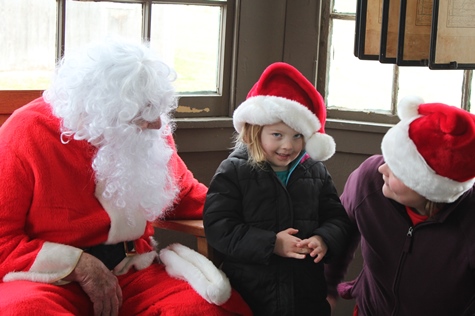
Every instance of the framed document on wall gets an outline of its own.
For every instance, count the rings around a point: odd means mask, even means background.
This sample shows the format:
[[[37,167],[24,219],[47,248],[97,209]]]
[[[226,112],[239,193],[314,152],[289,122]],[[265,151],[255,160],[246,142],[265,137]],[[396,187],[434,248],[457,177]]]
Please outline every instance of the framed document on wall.
[[[355,42],[356,47],[358,52],[357,57],[363,60],[379,60],[381,25],[381,20],[382,0],[360,0],[359,9],[359,24],[355,38],[358,38],[358,43]]]
[[[427,66],[430,54],[431,32],[433,5],[432,0],[400,0],[401,5],[400,10],[399,31],[397,64],[401,66]]]
[[[434,69],[475,69],[475,1],[471,0],[434,0],[434,14],[430,47],[430,53],[429,68]]]
[[[380,50],[380,54],[379,61],[382,63],[391,63],[395,64],[396,62],[398,43],[398,30],[400,14],[400,0],[383,0],[382,12],[381,33]]]

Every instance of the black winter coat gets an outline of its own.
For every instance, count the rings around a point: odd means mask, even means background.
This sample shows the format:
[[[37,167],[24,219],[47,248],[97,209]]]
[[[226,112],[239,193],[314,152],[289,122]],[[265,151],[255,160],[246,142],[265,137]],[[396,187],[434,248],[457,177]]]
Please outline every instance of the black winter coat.
[[[299,230],[296,236],[302,239],[316,235],[320,235],[328,246],[326,260],[333,255],[340,254],[346,245],[350,227],[350,222],[340,201],[332,180],[324,165],[305,156],[293,171],[286,187],[278,178],[269,165],[262,169],[251,167],[247,161],[248,157],[245,147],[234,152],[220,164],[210,184],[204,211],[204,226],[207,239],[211,246],[224,255],[222,269],[230,279],[232,285],[243,297],[254,311],[255,315],[330,315],[330,308],[326,299],[327,291],[322,262],[316,264],[310,256],[304,259],[284,258],[273,253],[277,233],[288,228],[295,228]]]

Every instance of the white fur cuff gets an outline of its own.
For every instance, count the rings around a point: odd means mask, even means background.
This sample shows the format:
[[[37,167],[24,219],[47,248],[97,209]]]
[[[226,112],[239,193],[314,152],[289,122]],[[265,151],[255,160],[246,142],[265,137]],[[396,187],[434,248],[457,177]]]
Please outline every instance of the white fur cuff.
[[[181,244],[175,243],[161,250],[159,255],[161,260],[164,264],[167,272],[170,276],[187,281],[195,291],[201,295],[205,300],[213,304],[220,305],[224,304],[231,297],[231,286],[229,281],[225,274],[220,270],[207,258],[195,251]]]

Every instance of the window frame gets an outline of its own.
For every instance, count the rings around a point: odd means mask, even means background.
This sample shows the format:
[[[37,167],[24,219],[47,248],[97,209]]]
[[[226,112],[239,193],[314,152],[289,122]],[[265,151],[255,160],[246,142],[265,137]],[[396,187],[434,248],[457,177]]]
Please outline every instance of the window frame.
[[[217,92],[210,94],[178,94],[179,98],[179,105],[191,108],[197,110],[192,113],[176,111],[174,114],[175,118],[191,118],[230,117],[232,114],[232,105],[233,96],[231,87],[234,71],[235,73],[234,50],[235,16],[237,0],[149,0],[73,0],[73,1],[96,2],[111,2],[137,4],[142,4],[142,40],[150,40],[152,15],[152,4],[161,4],[198,5],[215,6],[219,6],[223,8],[223,13],[220,26],[221,36],[224,40],[220,44],[219,64],[218,68],[220,73],[218,77]],[[65,50],[66,9],[66,0],[56,0],[57,4],[56,9],[56,35],[55,60],[58,61],[63,55]],[[11,102],[17,103],[21,100],[12,100],[12,97],[19,95],[19,92],[26,96],[37,96],[39,90],[0,90],[0,97],[3,101],[0,104],[0,109],[3,107],[8,108]]]
[[[356,16],[352,13],[337,13],[333,12],[334,0],[322,2],[320,36],[320,46],[318,68],[318,74],[323,74],[316,77],[316,85],[318,90],[323,92],[325,100],[327,99],[326,93],[329,80],[329,70],[333,20],[337,19],[355,21]],[[327,115],[329,119],[348,121],[355,121],[385,124],[396,124],[399,120],[397,113],[398,90],[399,72],[399,65],[393,65],[391,96],[391,108],[389,113],[381,113],[366,111],[353,111],[346,109],[341,109],[327,108]],[[463,70],[463,78],[460,107],[470,112],[470,103],[471,85],[473,74],[473,70]]]
[[[220,62],[222,66],[221,89],[217,95],[180,95],[180,105],[201,109],[212,107],[220,109],[214,112],[192,113],[176,113],[177,122],[193,126],[207,124],[214,125],[218,122],[224,122],[228,125],[234,109],[245,97],[249,89],[265,67],[273,61],[282,60],[293,64],[298,68],[311,80],[326,99],[326,95],[328,79],[329,51],[331,44],[331,33],[332,19],[338,18],[352,20],[356,18],[351,14],[332,13],[333,1],[319,1],[317,12],[306,12],[314,5],[287,0],[229,0],[225,2],[216,0],[177,0],[173,1],[155,0],[112,0],[121,3],[141,3],[143,7],[143,38],[149,38],[151,23],[151,8],[154,3],[225,5],[227,10],[222,22],[225,31],[223,44],[224,54]],[[393,78],[392,113],[388,114],[342,110],[330,108],[327,112],[329,120],[368,122],[372,124],[393,124],[397,122],[396,109],[397,95],[394,91],[397,86],[398,67],[394,66]],[[60,57],[64,49],[65,20],[65,0],[57,0],[57,41],[56,54]],[[464,70],[461,100],[462,108],[469,110],[473,74],[472,70]],[[0,90],[0,107],[8,107],[8,103],[21,91],[26,95],[38,95],[38,90],[17,90],[14,94],[7,90]],[[279,27],[269,29],[260,26],[264,23],[274,25]],[[319,38],[313,37],[315,24]],[[288,20],[281,29],[282,18]],[[75,0],[79,1],[95,1],[93,0]]]

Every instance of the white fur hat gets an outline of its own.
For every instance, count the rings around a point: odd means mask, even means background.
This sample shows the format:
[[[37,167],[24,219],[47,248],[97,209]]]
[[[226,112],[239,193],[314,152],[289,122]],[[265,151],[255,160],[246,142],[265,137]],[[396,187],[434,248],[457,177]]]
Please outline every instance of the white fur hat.
[[[259,79],[248,93],[247,98],[235,111],[233,117],[234,128],[240,133],[245,123],[256,125],[268,125],[283,122],[303,135],[305,140],[307,153],[315,160],[322,161],[329,159],[335,153],[335,143],[332,137],[325,133],[324,126],[326,119],[326,107],[322,97],[313,85],[294,67],[286,63],[276,62],[267,67]]]
[[[389,130],[383,139],[381,148],[385,161],[395,176],[407,186],[429,200],[435,202],[449,203],[454,201],[466,191],[472,187],[475,181],[475,165],[472,160],[475,155],[475,116],[466,111],[456,107],[439,103],[424,103],[422,98],[411,96],[402,99],[398,106],[398,114],[401,121]]]

